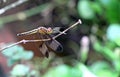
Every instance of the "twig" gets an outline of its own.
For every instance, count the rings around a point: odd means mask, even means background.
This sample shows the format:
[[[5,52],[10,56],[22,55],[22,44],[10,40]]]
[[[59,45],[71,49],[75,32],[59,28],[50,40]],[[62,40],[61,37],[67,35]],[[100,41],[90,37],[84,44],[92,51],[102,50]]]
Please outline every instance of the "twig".
[[[18,42],[12,44],[8,46],[1,48],[0,51],[2,51],[6,49],[19,44],[22,43],[24,44],[28,42],[34,42],[47,41],[51,40],[49,37],[48,39],[44,39],[36,40],[26,40],[24,39]],[[70,29],[79,24],[82,24],[81,20],[79,18],[78,22],[77,22],[63,31],[61,32],[57,35],[52,38],[53,39],[55,39],[63,34],[64,34]]]
[[[15,2],[1,9],[0,10],[0,14],[2,14],[8,10],[13,8],[29,0],[19,0]],[[4,1],[5,1],[6,0],[4,0]]]
[[[70,29],[79,24],[82,24],[81,20],[79,18],[78,22],[77,22],[63,31],[57,35],[52,38],[55,39],[61,35],[64,34]]]
[[[6,49],[19,44],[22,43],[24,44],[28,42],[37,42],[44,41],[48,41],[52,39],[47,39],[35,40],[24,40],[24,39],[20,41],[12,44],[8,46],[6,46],[0,49],[0,51],[2,51]]]

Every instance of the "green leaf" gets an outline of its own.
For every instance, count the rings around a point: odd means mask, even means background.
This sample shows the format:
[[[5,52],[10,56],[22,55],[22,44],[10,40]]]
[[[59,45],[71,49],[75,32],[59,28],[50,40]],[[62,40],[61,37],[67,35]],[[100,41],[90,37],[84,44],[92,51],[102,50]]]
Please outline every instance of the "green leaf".
[[[99,3],[98,2],[94,2],[90,5],[93,10],[98,14],[102,14],[103,10]]]
[[[98,41],[96,41],[93,45],[94,49],[98,52],[101,52],[102,46],[100,42]]]
[[[99,1],[101,5],[102,7],[103,5],[104,11],[104,15],[106,19],[107,22],[110,23],[120,23],[120,14],[119,16],[120,12],[120,1],[118,0],[99,0]]]
[[[45,76],[42,77],[71,77],[70,74],[70,68],[66,65],[62,65],[55,68],[51,68],[45,75]]]
[[[18,61],[11,59],[7,59],[7,65],[10,67],[15,63]]]
[[[118,77],[119,76],[118,73],[114,72],[113,72],[110,70],[100,70],[97,72],[97,76],[100,77]]]
[[[106,13],[105,11],[107,20],[109,23],[120,23],[120,1],[118,0],[111,0],[107,7],[106,8]]]
[[[95,14],[93,10],[90,5],[91,5],[91,2],[87,0],[79,0],[77,8],[78,8],[78,12],[81,17],[85,19],[93,19],[95,16]]]
[[[89,67],[93,72],[97,72],[99,70],[105,69],[109,70],[113,69],[111,67],[107,62],[103,61],[99,61],[94,63]]]
[[[99,77],[118,77],[118,72],[114,72],[116,71],[113,69],[114,68],[110,66],[107,62],[103,61],[99,61],[94,63],[89,67],[91,71],[92,71]]]
[[[104,45],[102,52],[102,53],[108,60],[112,61],[116,59],[116,57],[114,53],[112,52],[114,51],[109,48],[105,46]]]
[[[77,68],[80,70],[78,71],[82,73],[82,77],[98,77],[93,73],[83,64],[79,63],[77,66]]]
[[[102,5],[104,7],[108,7],[111,1],[112,0],[98,0]]]
[[[107,34],[106,32],[107,37],[109,40],[114,42],[118,45],[120,46],[120,24],[110,24],[107,30]]]
[[[73,67],[73,68],[66,65],[61,65],[54,68],[52,68],[42,77],[81,77],[81,74],[79,70]]]
[[[12,47],[11,47],[7,49],[3,50],[2,54],[8,57],[11,57],[16,54],[20,52],[23,52],[24,51],[23,47],[17,45]],[[8,45],[9,45],[9,44],[8,43]]]
[[[32,51],[25,51],[21,56],[21,58],[25,60],[29,60],[33,58],[34,54]]]
[[[28,74],[30,70],[30,68],[29,67],[22,64],[18,64],[14,66],[11,72],[12,76],[24,76]]]
[[[5,56],[10,58],[14,60],[20,60],[21,59],[28,60],[32,59],[34,55],[32,51],[25,51],[23,48],[23,47],[17,45],[12,47],[11,47],[3,51],[3,53]]]
[[[107,47],[105,44],[104,46],[98,41],[96,41],[93,46],[97,53],[98,52],[101,54],[107,59],[111,61],[115,60],[116,58],[115,54],[114,54],[112,49]]]
[[[82,74],[80,70],[79,72],[79,69],[74,67],[72,69],[71,67],[70,76],[71,77],[82,77]]]
[[[120,56],[119,59],[113,61],[113,64],[115,69],[119,74],[120,70]]]

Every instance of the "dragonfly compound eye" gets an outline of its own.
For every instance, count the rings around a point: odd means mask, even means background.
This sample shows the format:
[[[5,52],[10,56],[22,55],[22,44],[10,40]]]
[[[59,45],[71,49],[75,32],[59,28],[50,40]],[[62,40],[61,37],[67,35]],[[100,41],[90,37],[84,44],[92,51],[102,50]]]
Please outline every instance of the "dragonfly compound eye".
[[[48,27],[50,28],[47,28],[47,33],[50,34],[53,32],[52,28]]]

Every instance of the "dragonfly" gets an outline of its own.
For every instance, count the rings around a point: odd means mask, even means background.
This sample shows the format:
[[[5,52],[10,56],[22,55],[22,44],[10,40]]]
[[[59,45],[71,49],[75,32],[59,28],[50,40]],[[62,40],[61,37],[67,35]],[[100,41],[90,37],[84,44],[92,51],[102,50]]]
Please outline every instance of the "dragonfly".
[[[46,41],[41,41],[41,43],[38,48],[38,49],[42,54],[44,56],[48,58],[49,56],[49,52],[52,51],[56,53],[64,52],[63,51],[63,46],[56,40],[52,38],[53,36],[52,35],[56,33],[60,33],[61,31],[60,32],[60,27],[50,28],[52,27],[45,28],[47,27],[39,27],[37,28],[26,32],[20,33],[18,33],[17,36],[27,36],[35,34],[38,35],[34,37],[39,37],[39,39],[48,39],[48,38],[52,40]]]

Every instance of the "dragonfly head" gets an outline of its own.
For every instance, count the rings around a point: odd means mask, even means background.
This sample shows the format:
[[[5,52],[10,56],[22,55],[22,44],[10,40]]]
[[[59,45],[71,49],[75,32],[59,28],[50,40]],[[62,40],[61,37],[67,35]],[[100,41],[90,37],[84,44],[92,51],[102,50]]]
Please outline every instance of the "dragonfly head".
[[[47,28],[47,34],[49,34],[53,33],[53,32],[52,28],[48,27],[50,28]]]

